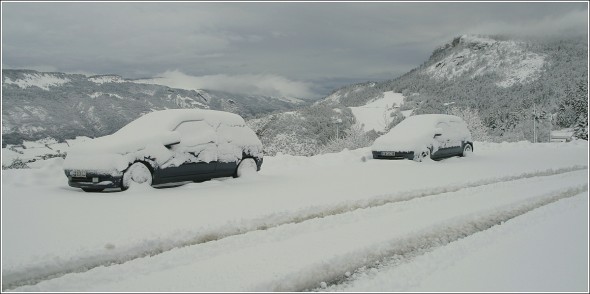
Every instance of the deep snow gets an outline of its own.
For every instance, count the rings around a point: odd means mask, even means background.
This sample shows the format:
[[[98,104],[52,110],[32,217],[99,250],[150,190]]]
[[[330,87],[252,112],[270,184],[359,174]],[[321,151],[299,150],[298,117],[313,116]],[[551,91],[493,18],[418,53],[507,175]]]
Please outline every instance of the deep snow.
[[[316,290],[361,291],[466,291],[588,291],[588,228],[587,224],[588,146],[584,140],[568,143],[475,143],[473,157],[424,162],[371,160],[369,148],[310,157],[282,155],[266,158],[259,175],[253,177],[221,179],[164,189],[134,186],[126,192],[106,193],[86,193],[68,186],[59,158],[50,160],[40,169],[2,171],[2,289],[22,291],[238,291]],[[547,262],[531,262],[544,255]],[[548,280],[558,266],[560,272]],[[468,275],[473,281],[464,281],[461,277]]]
[[[378,132],[383,132],[391,120],[391,114],[403,104],[404,96],[400,93],[396,93],[392,91],[383,92],[383,97],[370,102],[363,106],[355,107],[349,107],[355,117],[356,121],[363,125],[364,131],[374,130]],[[404,114],[406,117],[412,112],[406,112],[408,115]]]

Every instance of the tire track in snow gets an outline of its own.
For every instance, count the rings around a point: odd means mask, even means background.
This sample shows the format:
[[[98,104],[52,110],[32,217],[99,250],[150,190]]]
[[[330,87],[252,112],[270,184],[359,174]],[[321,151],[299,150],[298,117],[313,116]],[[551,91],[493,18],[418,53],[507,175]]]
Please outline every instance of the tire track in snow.
[[[388,250],[367,254],[361,261],[357,261],[355,267],[339,271],[339,275],[334,275],[323,280],[315,278],[306,285],[301,285],[297,290],[279,289],[274,291],[301,291],[305,292],[316,291],[342,291],[337,287],[355,282],[355,274],[362,276],[375,270],[395,267],[416,257],[458,240],[489,229],[543,206],[548,205],[562,199],[575,196],[588,191],[588,185],[582,185],[577,187],[571,187],[560,192],[548,193],[538,198],[521,201],[517,203],[504,206],[493,210],[484,215],[475,214],[438,225],[424,233],[413,237],[392,242]],[[341,263],[351,265],[350,260]],[[336,268],[341,265],[336,264]]]
[[[391,203],[406,201],[417,198],[457,191],[469,188],[536,177],[550,176],[587,169],[587,166],[577,165],[570,167],[523,173],[504,177],[484,179],[465,183],[430,189],[412,190],[374,196],[363,200],[349,201],[328,206],[321,206],[311,207],[288,213],[280,213],[268,215],[240,223],[233,223],[204,232],[196,233],[193,238],[171,242],[158,240],[147,240],[144,244],[122,250],[106,255],[85,256],[72,260],[61,261],[57,259],[55,264],[47,264],[28,267],[21,270],[10,272],[2,272],[2,291],[26,285],[33,285],[45,280],[56,278],[71,273],[81,273],[100,266],[107,266],[124,263],[135,259],[157,255],[172,249],[196,245],[258,230],[264,230],[287,224],[298,223],[311,219],[346,213],[358,209],[382,206]]]

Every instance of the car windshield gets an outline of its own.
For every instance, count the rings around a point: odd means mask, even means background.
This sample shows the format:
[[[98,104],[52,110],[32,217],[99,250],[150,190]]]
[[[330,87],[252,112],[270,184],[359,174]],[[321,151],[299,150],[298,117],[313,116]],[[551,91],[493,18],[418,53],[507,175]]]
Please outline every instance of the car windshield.
[[[434,134],[434,129],[436,122],[435,117],[427,116],[412,116],[405,119],[393,128],[390,132],[390,134],[398,136],[410,137],[414,137],[416,135],[430,134],[430,133]]]
[[[167,121],[160,118],[156,117],[150,113],[143,116],[131,122],[114,133],[118,136],[133,136],[136,134],[142,134],[159,133],[167,131],[172,131],[172,127],[170,125]]]
[[[137,134],[165,133],[174,130],[182,121],[205,121],[215,127],[222,123],[231,126],[243,126],[245,123],[241,117],[232,113],[210,110],[184,109],[169,109],[167,110],[157,111],[146,114],[128,124],[115,133],[118,136],[133,136]]]

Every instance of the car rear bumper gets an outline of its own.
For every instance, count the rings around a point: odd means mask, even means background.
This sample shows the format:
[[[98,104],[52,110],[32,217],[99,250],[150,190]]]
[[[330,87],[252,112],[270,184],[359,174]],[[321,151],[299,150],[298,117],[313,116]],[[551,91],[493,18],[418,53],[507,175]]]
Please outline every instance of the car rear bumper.
[[[391,155],[391,151],[372,151],[373,158],[376,159],[392,159],[390,160],[397,159],[408,159],[413,160],[414,158],[414,152],[394,152]]]

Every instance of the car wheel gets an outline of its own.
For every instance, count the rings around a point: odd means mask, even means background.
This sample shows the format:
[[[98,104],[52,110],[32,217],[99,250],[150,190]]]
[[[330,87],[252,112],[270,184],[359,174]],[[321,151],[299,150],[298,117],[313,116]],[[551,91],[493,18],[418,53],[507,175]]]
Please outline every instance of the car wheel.
[[[148,167],[144,163],[136,162],[127,169],[123,175],[122,184],[122,190],[125,190],[129,188],[132,182],[136,183],[141,184],[147,183],[148,185],[152,185],[152,176],[151,172]]]
[[[463,151],[461,155],[463,157],[469,156],[473,154],[473,148],[471,144],[465,144]]]
[[[426,149],[428,150],[422,151],[419,155],[415,156],[417,155],[414,156],[414,160],[418,162],[422,162],[426,157],[430,156],[430,149]]]
[[[257,170],[258,170],[257,165],[255,160],[251,158],[244,158],[239,164],[237,168],[235,176],[237,177],[241,177],[256,174]]]
[[[103,188],[82,188],[83,191],[88,192],[101,192],[105,189]]]

